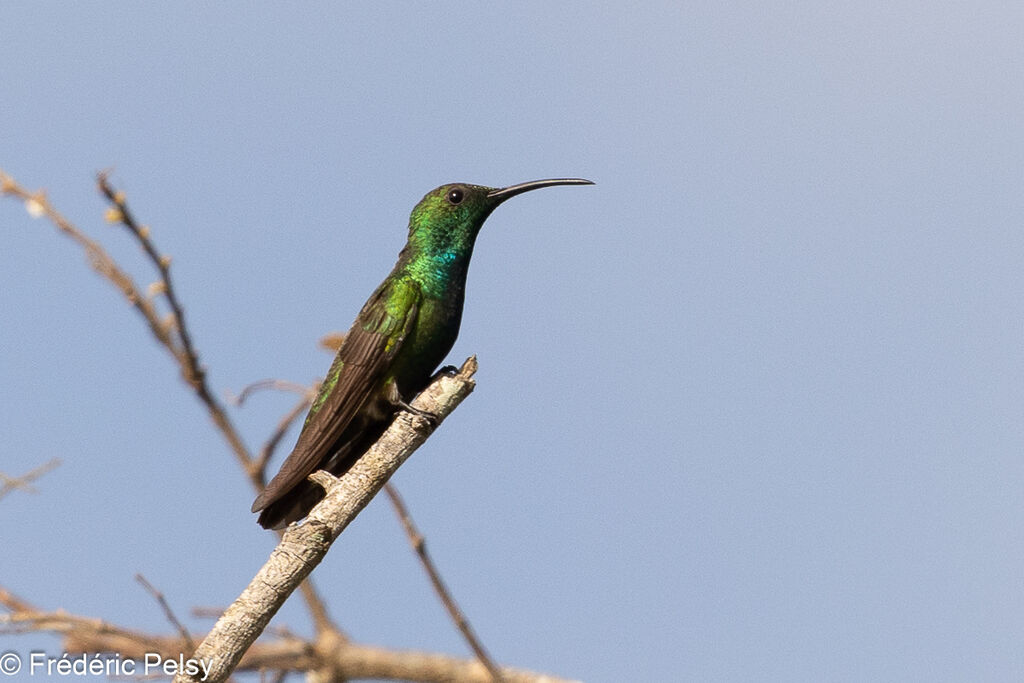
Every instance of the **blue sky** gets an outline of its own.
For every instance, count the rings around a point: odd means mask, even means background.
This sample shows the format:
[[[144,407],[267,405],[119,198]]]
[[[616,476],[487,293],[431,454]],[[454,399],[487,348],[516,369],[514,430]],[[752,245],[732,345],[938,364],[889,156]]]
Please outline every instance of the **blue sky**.
[[[449,180],[498,185],[554,176],[590,177],[596,187],[547,189],[511,200],[489,219],[474,253],[462,332],[449,361],[479,355],[478,390],[395,478],[456,596],[497,661],[591,681],[662,680],[724,681],[1019,680],[1024,676],[1024,516],[1022,306],[1024,238],[1024,11],[1018,3],[795,3],[766,4],[459,4],[7,4],[0,32],[0,167],[29,187],[45,187],[57,207],[103,243],[144,284],[154,279],[131,240],[104,222],[92,175],[104,167],[167,254],[213,387],[221,393],[269,376],[312,383],[331,363],[315,342],[327,332],[345,329],[402,248],[409,210],[426,191]],[[266,558],[274,542],[248,511],[254,494],[173,366],[118,295],[89,270],[77,248],[10,199],[0,202],[0,299],[3,399],[0,471],[17,475],[57,455],[64,464],[39,482],[37,495],[15,493],[1,500],[0,583],[37,604],[161,633],[169,630],[157,606],[132,579],[142,572],[184,617],[191,606],[228,605]],[[314,575],[340,625],[362,643],[468,654],[431,592],[388,505],[379,499],[346,532]],[[250,447],[259,446],[295,398],[267,393],[234,414]],[[58,650],[55,638],[3,636],[2,648]],[[308,633],[305,609],[293,599],[274,622]]]

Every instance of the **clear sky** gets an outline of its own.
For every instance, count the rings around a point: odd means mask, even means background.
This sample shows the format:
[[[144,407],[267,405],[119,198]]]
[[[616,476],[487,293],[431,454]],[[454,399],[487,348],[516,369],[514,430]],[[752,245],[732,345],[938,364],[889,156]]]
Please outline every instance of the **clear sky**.
[[[444,574],[487,647],[500,662],[593,681],[1018,681],[1024,678],[1024,266],[1024,10],[1019,2],[993,3],[477,3],[11,3],[0,26],[0,167],[30,187],[46,187],[53,202],[147,283],[154,278],[129,238],[104,222],[92,174],[106,167],[172,263],[196,342],[218,393],[268,376],[312,383],[331,363],[316,341],[326,332],[345,330],[404,244],[408,212],[426,191],[449,180],[498,185],[554,176],[590,177],[597,186],[546,189],[511,200],[488,220],[474,255],[462,332],[449,361],[479,355],[478,390],[395,477]],[[39,482],[36,496],[17,492],[0,501],[0,584],[38,604],[161,633],[169,630],[157,605],[132,579],[142,572],[185,618],[191,606],[227,606],[263,562],[275,541],[248,511],[254,494],[174,367],[117,293],[89,270],[79,249],[9,198],[0,203],[1,471],[17,475],[57,455],[64,464]],[[338,622],[360,642],[468,654],[431,592],[388,505],[379,499],[352,525],[314,574]],[[265,393],[234,413],[250,446],[258,447],[295,397]],[[60,651],[54,638],[1,636],[0,649]],[[306,611],[296,598],[274,623],[308,633]]]

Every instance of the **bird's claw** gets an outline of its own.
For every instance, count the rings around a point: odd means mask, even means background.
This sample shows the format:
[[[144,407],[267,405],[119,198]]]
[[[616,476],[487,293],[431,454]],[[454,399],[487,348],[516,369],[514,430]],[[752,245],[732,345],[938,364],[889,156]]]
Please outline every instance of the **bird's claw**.
[[[404,410],[409,412],[414,415],[421,417],[427,420],[431,425],[436,427],[439,423],[440,419],[439,416],[433,413],[416,408],[404,401],[400,401],[399,406]]]
[[[451,365],[447,365],[436,371],[431,379],[432,381],[443,375],[454,376],[458,374],[459,370],[456,366]]]

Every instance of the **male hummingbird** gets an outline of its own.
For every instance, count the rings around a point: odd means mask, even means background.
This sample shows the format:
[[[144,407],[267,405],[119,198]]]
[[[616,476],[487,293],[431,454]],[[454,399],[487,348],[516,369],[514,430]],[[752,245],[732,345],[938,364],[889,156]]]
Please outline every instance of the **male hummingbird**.
[[[324,495],[323,489],[306,479],[312,472],[323,469],[340,476],[381,436],[394,412],[421,391],[452,347],[459,332],[467,271],[476,238],[487,217],[501,202],[524,192],[555,185],[589,185],[590,180],[569,178],[531,181],[503,188],[492,188],[461,183],[444,185],[428,193],[411,212],[408,241],[393,270],[369,298],[355,320],[313,402],[295,446],[277,474],[253,503],[252,512],[262,511],[257,521],[265,528],[280,528],[305,516]]]

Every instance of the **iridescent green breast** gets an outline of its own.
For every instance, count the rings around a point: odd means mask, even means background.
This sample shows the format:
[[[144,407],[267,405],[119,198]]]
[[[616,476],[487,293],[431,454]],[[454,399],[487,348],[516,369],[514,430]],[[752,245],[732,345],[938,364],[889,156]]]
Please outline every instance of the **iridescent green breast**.
[[[463,306],[463,286],[448,292],[448,296],[437,298],[425,295],[421,302],[416,321],[395,358],[390,374],[403,392],[418,391],[451,350],[459,331]]]

